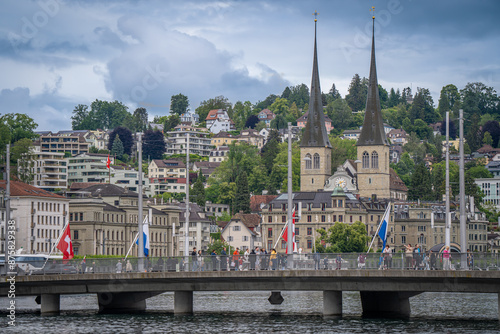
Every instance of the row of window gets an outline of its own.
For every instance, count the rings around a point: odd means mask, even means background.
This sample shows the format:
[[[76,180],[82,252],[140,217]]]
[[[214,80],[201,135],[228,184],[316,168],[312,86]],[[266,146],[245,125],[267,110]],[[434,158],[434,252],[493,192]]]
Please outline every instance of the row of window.
[[[362,168],[366,168],[364,169],[370,168],[370,155],[369,153],[365,151],[362,155]],[[379,168],[378,159],[378,153],[375,151],[373,151],[371,155],[371,168],[377,169]]]
[[[37,202],[37,210],[40,211],[60,212],[61,204],[59,203],[53,203]],[[67,210],[65,208],[66,204],[62,204],[63,210],[62,209],[63,212]],[[32,207],[33,209],[34,207],[34,202],[31,203]]]
[[[37,216],[37,224],[44,225],[60,225],[60,216],[55,217],[51,216]]]

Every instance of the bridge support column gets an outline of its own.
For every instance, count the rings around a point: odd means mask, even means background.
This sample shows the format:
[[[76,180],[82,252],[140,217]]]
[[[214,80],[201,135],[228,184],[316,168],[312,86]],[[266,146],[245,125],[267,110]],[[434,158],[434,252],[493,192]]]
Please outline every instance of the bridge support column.
[[[122,292],[118,293],[98,293],[99,312],[104,313],[110,313],[133,312],[140,312],[145,311],[146,307],[146,303],[145,299],[155,294],[148,293],[130,292]]]
[[[58,294],[42,294],[41,297],[41,314],[44,315],[58,314],[60,311],[60,295]]]
[[[500,321],[500,293],[498,293],[498,317]]]
[[[323,293],[323,314],[326,316],[342,316],[342,291],[325,290]]]
[[[363,311],[363,316],[369,317],[392,318],[406,318],[411,315],[409,298],[420,293],[408,292],[376,291],[360,291],[360,293]]]
[[[192,314],[193,312],[193,291],[175,291],[174,294],[174,314]]]

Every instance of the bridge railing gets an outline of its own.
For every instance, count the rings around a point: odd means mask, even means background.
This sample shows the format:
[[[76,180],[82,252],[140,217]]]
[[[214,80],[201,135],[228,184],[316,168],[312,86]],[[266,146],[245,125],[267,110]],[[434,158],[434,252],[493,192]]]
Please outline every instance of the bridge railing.
[[[142,271],[155,272],[212,271],[283,270],[364,270],[369,269],[392,270],[461,270],[461,255],[457,253],[452,253],[449,258],[437,253],[410,254],[400,253],[383,254],[379,253],[344,253],[340,254],[308,253],[306,254],[294,254],[290,257],[285,254],[277,254],[223,255],[212,255],[180,257],[151,257],[143,260]],[[126,260],[117,258],[97,258],[82,260],[58,260],[50,261],[45,267],[28,270],[23,270],[20,265],[17,274],[22,275],[41,275],[91,273],[116,273],[139,272],[139,258],[130,258]],[[468,270],[500,270],[500,255],[492,253],[470,253],[467,257]]]

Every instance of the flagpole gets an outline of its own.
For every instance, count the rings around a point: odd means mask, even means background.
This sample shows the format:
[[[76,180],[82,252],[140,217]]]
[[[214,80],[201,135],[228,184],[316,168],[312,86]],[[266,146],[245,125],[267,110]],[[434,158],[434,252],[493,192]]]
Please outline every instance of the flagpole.
[[[372,239],[372,241],[367,252],[368,254],[370,250],[377,235],[384,218],[385,217],[387,212],[390,208],[390,202],[389,202],[385,212],[380,222],[374,235]]]
[[[283,235],[285,230],[288,225],[288,221],[283,225],[286,227],[282,228],[282,230],[274,246],[274,248],[276,248],[279,241]]]
[[[63,235],[66,228],[69,224],[69,221],[64,225],[62,229],[63,232],[59,234],[59,235],[56,241],[52,246],[51,250],[48,255],[46,260],[42,268],[43,269],[48,261],[50,256],[52,253],[54,249],[59,242],[62,236]]]
[[[125,261],[126,260],[131,251],[133,246],[136,242],[138,238],[139,234],[140,233],[137,233],[131,244],[127,253],[125,257]]]

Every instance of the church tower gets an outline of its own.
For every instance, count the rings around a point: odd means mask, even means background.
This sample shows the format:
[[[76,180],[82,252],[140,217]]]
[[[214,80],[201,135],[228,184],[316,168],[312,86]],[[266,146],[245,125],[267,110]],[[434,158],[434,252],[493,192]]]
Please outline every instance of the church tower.
[[[373,16],[371,61],[369,81],[364,121],[361,133],[357,143],[357,180],[360,197],[370,197],[374,195],[381,198],[390,198],[390,182],[389,159],[389,144],[385,134],[380,104],[378,84],[376,69],[375,55],[374,24],[375,16]]]
[[[316,32],[317,21],[316,17],[317,13],[315,12],[315,19],[314,52],[312,78],[309,103],[308,116],[304,134],[300,145],[301,159],[301,191],[316,191],[324,188],[326,182],[331,174],[331,151],[332,147],[328,137],[325,124],[325,118],[323,110],[319,77],[317,57]]]

